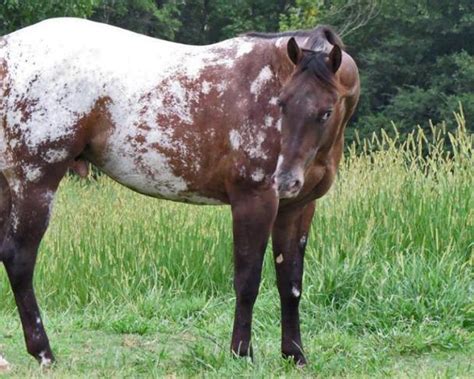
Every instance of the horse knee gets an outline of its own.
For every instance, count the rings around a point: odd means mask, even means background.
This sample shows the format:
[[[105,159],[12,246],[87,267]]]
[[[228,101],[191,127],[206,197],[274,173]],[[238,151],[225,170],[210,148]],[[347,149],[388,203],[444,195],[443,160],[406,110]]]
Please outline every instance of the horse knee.
[[[259,284],[252,280],[248,280],[241,283],[237,281],[235,285],[235,288],[237,299],[241,304],[248,304],[253,305],[255,302],[258,295],[259,289]]]

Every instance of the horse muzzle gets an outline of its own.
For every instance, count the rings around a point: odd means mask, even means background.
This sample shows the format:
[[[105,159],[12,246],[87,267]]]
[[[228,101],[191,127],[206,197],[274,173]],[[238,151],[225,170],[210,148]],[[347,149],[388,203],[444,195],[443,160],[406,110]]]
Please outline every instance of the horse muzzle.
[[[281,199],[295,198],[300,192],[303,186],[304,181],[304,177],[301,175],[294,175],[290,173],[288,174],[278,175],[274,175],[273,179],[280,198]]]

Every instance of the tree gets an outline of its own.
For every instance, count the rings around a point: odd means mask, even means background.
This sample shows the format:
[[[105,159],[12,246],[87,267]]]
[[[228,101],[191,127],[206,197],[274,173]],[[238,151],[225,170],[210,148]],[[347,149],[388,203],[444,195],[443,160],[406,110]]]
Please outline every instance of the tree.
[[[91,19],[110,24],[154,37],[165,38],[163,39],[174,40],[175,36],[181,25],[179,18],[179,8],[181,1],[170,0],[166,1],[144,0],[99,0],[99,3],[94,12]]]
[[[41,1],[35,0],[2,0],[0,12],[0,35],[6,34],[48,18],[55,17],[64,17],[64,16],[85,18],[90,16],[100,0],[45,0]]]
[[[273,0],[237,0],[233,1],[221,0],[188,0],[180,7],[181,11],[181,15],[180,19],[182,26],[177,35],[177,41],[185,43],[208,44],[230,38],[247,31],[278,31],[279,25],[279,17],[293,1],[281,0],[277,1]]]
[[[474,119],[474,71],[473,67],[474,47],[474,3],[470,0],[463,0],[422,2],[414,0],[374,0],[322,1],[297,0],[294,6],[287,15],[282,16],[281,28],[307,28],[319,23],[332,24],[338,30],[343,32],[348,51],[356,60],[360,68],[362,83],[361,100],[356,118],[356,128],[364,135],[381,128],[391,129],[390,121],[394,120],[401,130],[410,130],[418,123],[429,132],[429,119],[436,123],[446,120],[449,127],[454,127],[452,112],[458,109],[461,101],[467,120]]]

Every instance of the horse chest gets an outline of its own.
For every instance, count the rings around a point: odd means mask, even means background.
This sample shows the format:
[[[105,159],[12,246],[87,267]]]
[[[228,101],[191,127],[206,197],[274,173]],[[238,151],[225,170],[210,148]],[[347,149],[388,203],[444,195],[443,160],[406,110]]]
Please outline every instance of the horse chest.
[[[311,190],[310,191],[315,198],[319,198],[323,196],[327,193],[334,181],[336,174],[337,167],[329,164],[325,165],[315,165],[310,174],[308,186]]]

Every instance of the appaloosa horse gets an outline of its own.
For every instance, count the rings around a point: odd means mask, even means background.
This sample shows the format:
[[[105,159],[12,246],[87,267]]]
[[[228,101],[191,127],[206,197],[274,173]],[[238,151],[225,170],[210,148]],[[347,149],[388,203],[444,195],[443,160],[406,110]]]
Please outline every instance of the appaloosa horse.
[[[333,182],[342,153],[344,129],[357,104],[359,93],[358,70],[352,58],[342,50],[342,42],[330,28],[320,26],[313,30],[273,34],[252,33],[209,46],[188,46],[150,38],[113,27],[84,20],[63,18],[48,20],[0,38],[0,259],[5,265],[22,322],[28,352],[44,365],[51,364],[53,357],[32,286],[32,279],[38,246],[47,227],[55,191],[69,166],[82,167],[80,162],[90,162],[118,182],[138,192],[154,197],[197,204],[230,204],[233,218],[236,306],[231,348],[236,355],[251,355],[251,331],[252,309],[258,293],[264,252],[271,232],[281,305],[282,353],[300,364],[305,363],[300,334],[298,308],[302,290],[303,258],[316,199],[325,194]]]

